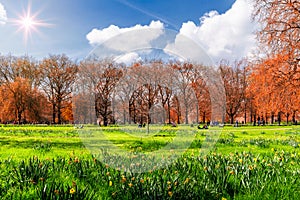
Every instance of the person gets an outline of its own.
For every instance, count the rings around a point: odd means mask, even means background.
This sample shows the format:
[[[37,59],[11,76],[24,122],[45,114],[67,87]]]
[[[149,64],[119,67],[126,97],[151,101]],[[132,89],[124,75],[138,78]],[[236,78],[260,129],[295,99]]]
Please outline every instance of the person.
[[[197,128],[200,129],[204,129],[208,129],[208,126],[207,125],[203,125],[203,127],[201,128],[200,123]]]

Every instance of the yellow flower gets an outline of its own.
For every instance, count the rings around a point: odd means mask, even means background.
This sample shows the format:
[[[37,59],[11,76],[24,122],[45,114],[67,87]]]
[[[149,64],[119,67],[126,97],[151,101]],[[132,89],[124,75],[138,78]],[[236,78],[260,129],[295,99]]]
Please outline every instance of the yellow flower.
[[[111,182],[113,181],[109,181],[109,186],[112,186],[113,183]]]
[[[70,194],[73,194],[77,191],[73,188],[70,189]]]
[[[206,165],[204,168],[204,171],[207,171],[208,169],[208,167]]]
[[[125,183],[127,179],[126,178],[125,176],[122,176],[121,182],[124,183]]]
[[[234,175],[236,173],[233,171],[228,172],[232,175]]]
[[[243,163],[243,160],[241,159],[238,160],[240,161],[238,162]]]
[[[274,148],[272,148],[271,151],[274,151]]]
[[[295,154],[291,154],[292,159],[294,156],[295,158]]]
[[[293,161],[291,161],[291,165],[294,165],[296,163]]]
[[[140,179],[140,183],[144,183],[144,179]]]
[[[75,163],[79,163],[80,162],[77,156],[74,160]]]
[[[171,185],[171,182],[169,181],[166,182],[168,183],[166,184]]]
[[[272,164],[270,163],[268,164],[266,165],[268,166],[272,166]]]
[[[131,180],[134,181],[135,179],[135,177],[132,177]]]
[[[224,197],[222,197],[222,200],[228,200]]]
[[[253,167],[251,165],[247,168],[249,168],[249,170],[253,170]]]
[[[173,194],[172,191],[169,191],[168,194],[171,198]]]
[[[131,187],[134,185],[131,183],[129,183],[128,186]]]
[[[191,180],[188,178],[186,178],[184,182],[184,184],[186,184]]]
[[[253,161],[256,162],[257,162],[257,158],[253,158]]]

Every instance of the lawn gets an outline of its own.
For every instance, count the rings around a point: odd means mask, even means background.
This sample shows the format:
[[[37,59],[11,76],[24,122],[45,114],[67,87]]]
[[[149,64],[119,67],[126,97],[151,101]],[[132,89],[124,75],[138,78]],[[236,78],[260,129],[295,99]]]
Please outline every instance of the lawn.
[[[81,129],[70,126],[1,126],[0,131],[0,199],[197,199],[295,199],[300,196],[300,182],[298,178],[300,174],[300,127],[295,126],[235,127],[227,126],[223,128],[200,130],[196,127],[186,126],[173,127],[156,125],[149,128],[139,128],[132,126],[99,128],[91,126],[87,126]]]

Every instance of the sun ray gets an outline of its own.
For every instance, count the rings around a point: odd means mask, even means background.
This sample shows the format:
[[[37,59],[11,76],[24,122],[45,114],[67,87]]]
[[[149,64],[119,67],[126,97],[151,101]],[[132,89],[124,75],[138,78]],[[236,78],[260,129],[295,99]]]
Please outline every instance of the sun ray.
[[[30,38],[31,38],[33,33],[40,33],[39,28],[44,27],[49,27],[53,25],[48,23],[47,23],[43,20],[38,19],[38,15],[40,12],[40,11],[33,13],[31,11],[31,7],[29,3],[26,12],[24,9],[22,15],[18,15],[18,18],[16,19],[11,20],[14,25],[18,27],[17,32],[23,32],[23,37],[26,44]]]

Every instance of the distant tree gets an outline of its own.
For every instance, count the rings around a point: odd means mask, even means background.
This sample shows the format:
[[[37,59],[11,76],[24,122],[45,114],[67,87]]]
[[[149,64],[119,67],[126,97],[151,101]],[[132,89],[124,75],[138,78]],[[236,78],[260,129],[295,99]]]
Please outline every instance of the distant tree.
[[[183,63],[179,62],[173,62],[175,63],[171,63],[172,68],[175,70],[177,75],[175,76],[177,89],[178,93],[176,94],[178,98],[182,99],[182,104],[184,112],[185,125],[189,123],[189,113],[192,108],[192,105],[196,103],[196,98],[195,93],[193,89],[192,84],[195,80],[195,68],[193,64],[192,63],[184,62]]]
[[[42,94],[39,91],[40,76],[40,72],[36,61],[31,58],[26,56],[22,57],[16,57],[10,55],[6,56],[0,56],[0,73],[1,91],[2,113],[3,119],[12,120],[19,122],[29,120],[34,121],[38,121],[44,116],[45,110],[41,109],[41,105],[46,103],[46,101]]]
[[[40,65],[42,77],[41,82],[41,87],[47,96],[49,101],[52,106],[52,122],[58,124],[62,123],[62,111],[70,100],[71,100],[72,96],[73,85],[76,79],[76,75],[78,71],[78,66],[65,55],[63,54],[61,55],[51,55],[47,58],[43,59]]]
[[[95,113],[97,118],[102,120],[103,124],[106,126],[110,123],[114,123],[115,120],[113,115],[112,108],[112,96],[116,88],[117,84],[123,75],[123,70],[121,66],[111,60],[107,59],[103,60],[92,59],[81,62],[80,67],[80,75],[86,83],[88,88],[92,93],[89,95],[94,95]]]
[[[230,66],[228,61],[222,61],[219,68],[222,79],[224,83],[225,92],[226,96],[226,112],[229,117],[231,125],[232,123],[233,125],[235,117],[241,112],[242,102],[244,101],[245,97],[246,86],[246,82],[244,74],[244,70],[246,70],[245,61],[236,61],[232,67]]]

